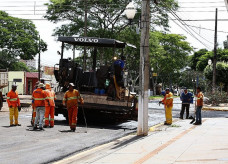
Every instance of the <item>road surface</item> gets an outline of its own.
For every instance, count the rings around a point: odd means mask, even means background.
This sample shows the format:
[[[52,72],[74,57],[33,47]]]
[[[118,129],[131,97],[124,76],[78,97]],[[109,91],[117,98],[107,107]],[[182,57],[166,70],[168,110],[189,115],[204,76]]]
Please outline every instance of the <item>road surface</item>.
[[[54,162],[70,155],[95,146],[112,141],[116,139],[131,133],[135,132],[137,128],[137,121],[126,121],[122,123],[108,123],[104,124],[98,123],[88,123],[88,128],[86,128],[84,123],[79,124],[75,133],[66,131],[70,129],[62,115],[55,117],[55,128],[48,128],[43,131],[29,131],[32,127],[30,126],[31,112],[31,108],[21,111],[19,117],[19,122],[23,125],[20,127],[9,127],[9,113],[5,102],[4,107],[2,111],[0,111],[0,158],[1,164],[23,163],[24,164],[28,163],[31,164]],[[158,105],[158,99],[149,103],[149,127],[162,122],[165,120],[164,113],[164,107]],[[203,112],[203,117],[228,117],[228,112],[210,111]],[[181,105],[179,99],[175,99],[174,103],[175,102],[173,110],[173,118],[179,118],[180,109]],[[194,110],[192,106],[190,110],[191,116]]]

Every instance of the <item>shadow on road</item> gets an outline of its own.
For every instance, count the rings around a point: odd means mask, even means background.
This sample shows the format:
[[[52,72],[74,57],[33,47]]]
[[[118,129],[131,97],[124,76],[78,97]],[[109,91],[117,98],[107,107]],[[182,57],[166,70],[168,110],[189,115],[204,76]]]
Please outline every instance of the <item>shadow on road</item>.
[[[116,149],[120,147],[128,145],[130,143],[135,142],[144,138],[146,137],[144,136],[136,136],[134,137],[119,144],[117,142],[117,146],[116,146],[111,149]]]
[[[17,126],[11,126],[7,125],[9,126],[3,126],[1,127],[8,128],[12,128]]]

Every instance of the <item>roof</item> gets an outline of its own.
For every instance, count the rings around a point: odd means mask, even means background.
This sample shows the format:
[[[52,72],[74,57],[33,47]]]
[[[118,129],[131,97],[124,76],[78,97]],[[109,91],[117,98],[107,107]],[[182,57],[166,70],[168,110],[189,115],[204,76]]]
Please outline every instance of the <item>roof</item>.
[[[38,78],[38,72],[26,72],[26,78]]]
[[[90,37],[58,37],[58,41],[59,41],[70,44],[82,46],[86,46],[101,47],[108,47],[121,48],[125,48],[126,45],[131,47],[136,48],[135,46],[130,44],[126,43],[113,39],[102,38]]]

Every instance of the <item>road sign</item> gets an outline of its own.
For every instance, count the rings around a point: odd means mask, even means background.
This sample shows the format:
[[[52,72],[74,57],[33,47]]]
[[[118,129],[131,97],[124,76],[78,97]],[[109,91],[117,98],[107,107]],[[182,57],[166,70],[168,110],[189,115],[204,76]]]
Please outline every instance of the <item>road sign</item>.
[[[153,76],[157,76],[157,73],[153,73]]]

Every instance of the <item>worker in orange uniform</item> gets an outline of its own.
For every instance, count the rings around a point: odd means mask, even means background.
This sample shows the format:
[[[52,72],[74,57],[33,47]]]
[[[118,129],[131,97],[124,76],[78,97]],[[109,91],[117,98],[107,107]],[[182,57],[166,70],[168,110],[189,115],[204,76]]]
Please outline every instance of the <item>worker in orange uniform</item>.
[[[76,128],[77,121],[78,107],[78,102],[79,100],[81,104],[84,104],[84,100],[82,99],[78,90],[74,89],[74,84],[72,83],[69,84],[69,89],[65,94],[63,100],[63,105],[67,107],[68,112],[68,116],[70,128],[72,132],[75,132]]]
[[[201,93],[201,88],[199,87],[197,87],[197,92],[196,96],[197,100],[196,105],[197,106],[196,111],[196,123],[195,121],[194,125],[201,125],[202,123],[201,111],[203,106],[203,98],[204,96],[202,92]]]
[[[163,101],[165,106],[165,112],[166,120],[164,124],[167,125],[171,125],[172,123],[172,116],[173,100],[173,95],[170,91],[169,88],[166,88],[166,93],[165,97]]]
[[[16,90],[17,90],[17,85],[13,84],[12,87],[12,89],[9,93],[8,91],[7,97],[7,101],[10,113],[10,126],[21,126],[18,122],[18,108],[20,108],[20,100],[18,96],[18,94]],[[12,123],[14,122],[13,117],[15,120],[15,124]]]
[[[37,128],[38,130],[37,125],[39,119],[39,129],[42,130],[43,130],[43,120],[45,112],[45,100],[47,96],[46,95],[45,90],[44,92],[44,87],[45,87],[43,83],[41,83],[39,84],[37,89],[33,91],[32,98],[34,101],[34,105],[36,112],[36,116],[33,128],[33,130],[37,130]]]
[[[32,114],[31,125],[34,126],[34,124],[36,116],[36,112],[34,104],[34,100],[32,100]],[[38,80],[35,85],[35,89],[33,91],[37,89],[40,82]]]
[[[50,84],[47,83],[45,86],[46,86],[46,97],[47,95],[45,102],[45,123],[44,128],[47,128],[49,125],[49,114],[50,116],[50,128],[53,128],[54,126],[54,120],[55,106],[55,102],[56,98],[55,93],[52,89],[51,91],[51,87]]]

